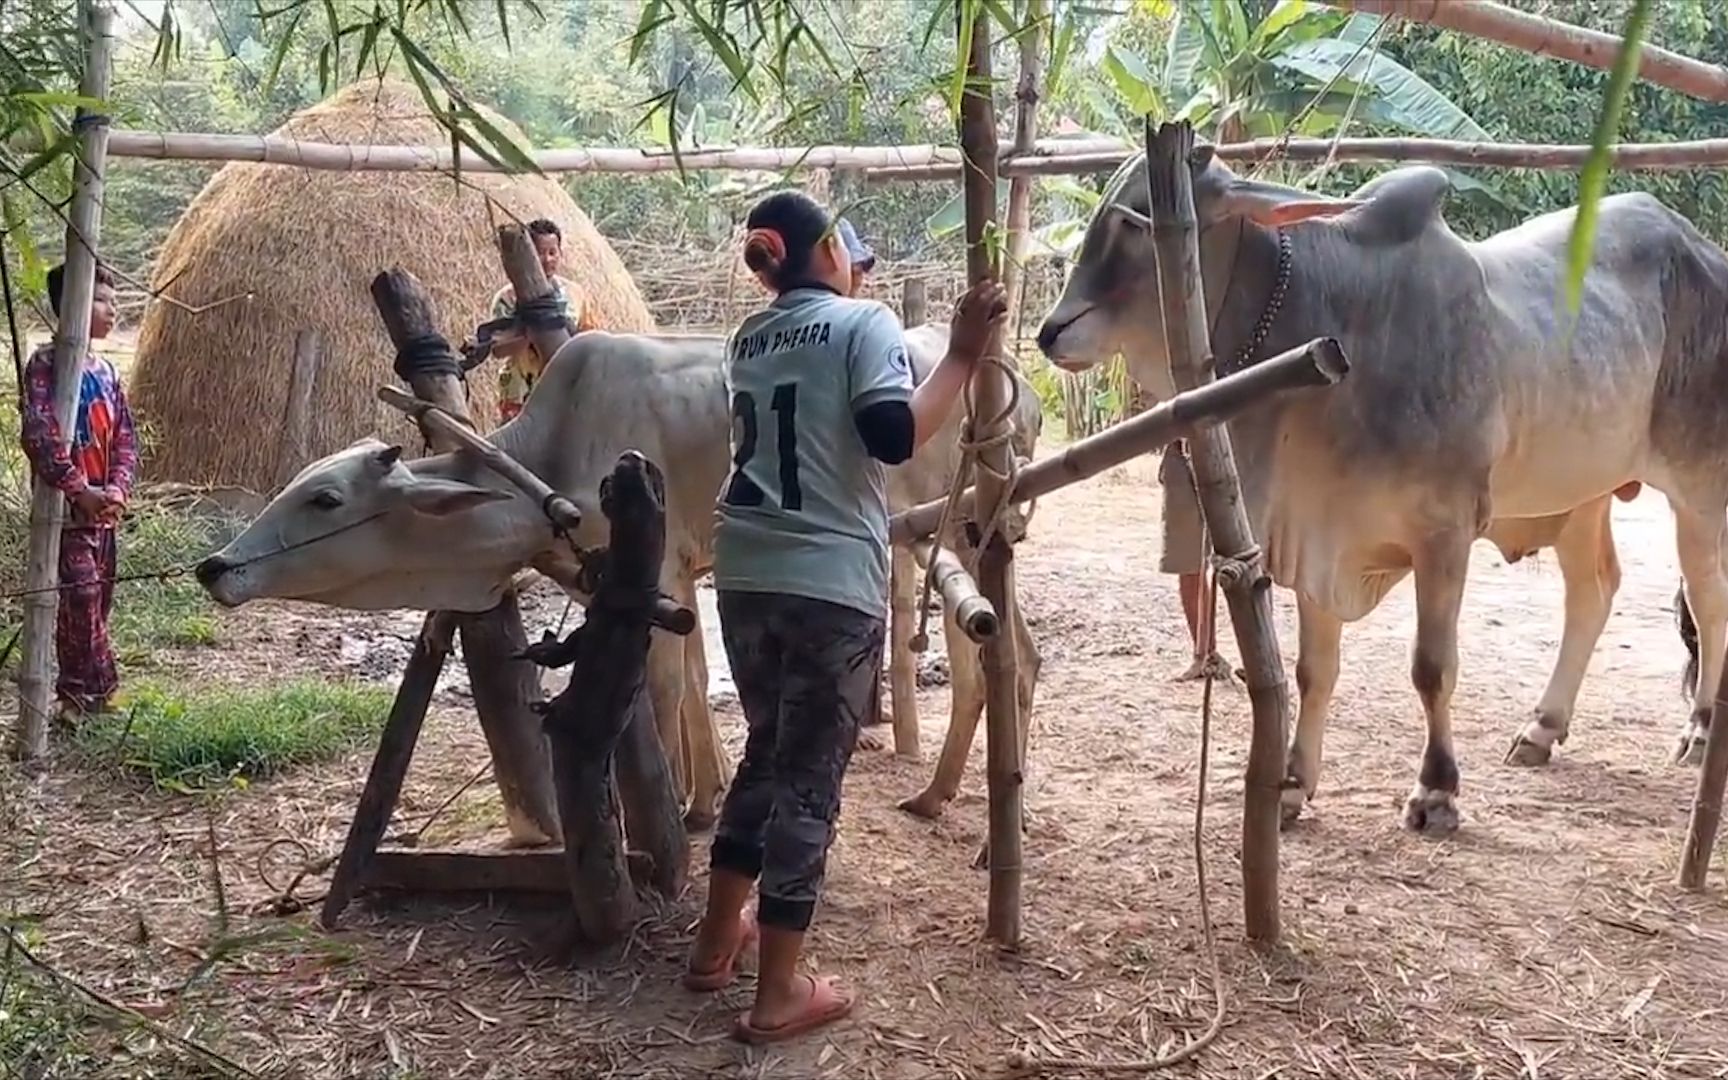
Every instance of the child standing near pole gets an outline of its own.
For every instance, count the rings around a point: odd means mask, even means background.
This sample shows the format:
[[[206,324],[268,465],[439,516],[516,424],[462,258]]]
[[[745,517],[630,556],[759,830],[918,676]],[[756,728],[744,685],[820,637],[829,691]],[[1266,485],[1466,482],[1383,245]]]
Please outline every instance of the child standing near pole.
[[[760,965],[754,1005],[736,1023],[735,1036],[753,1043],[776,1042],[846,1016],[854,999],[832,980],[799,973],[800,947],[815,910],[840,807],[842,781],[880,669],[887,603],[888,543],[884,465],[903,462],[942,425],[1006,306],[1002,287],[990,281],[973,287],[956,308],[948,355],[914,391],[900,324],[880,303],[850,298],[852,260],[829,214],[802,192],[779,192],[761,201],[748,216],[744,261],[776,299],[746,319],[728,342],[725,371],[733,418],[733,469],[719,500],[713,568],[723,639],[748,726],[747,743],[714,835],[707,909],[691,953],[685,985],[706,992],[731,984],[739,956],[760,938]],[[760,897],[754,921],[741,913],[754,886]]]
[[[54,347],[50,342],[33,352],[25,369],[22,444],[35,475],[66,495],[68,514],[61,533],[56,634],[58,713],[69,724],[88,714],[108,711],[119,683],[108,632],[117,562],[116,530],[135,480],[137,460],[134,426],[118,374],[111,363],[90,351],[82,364],[73,431],[64,442],[55,413]],[[104,339],[115,325],[113,280],[106,269],[97,265],[90,316],[90,341]],[[63,263],[48,273],[49,300],[55,315],[60,317],[65,268]]]

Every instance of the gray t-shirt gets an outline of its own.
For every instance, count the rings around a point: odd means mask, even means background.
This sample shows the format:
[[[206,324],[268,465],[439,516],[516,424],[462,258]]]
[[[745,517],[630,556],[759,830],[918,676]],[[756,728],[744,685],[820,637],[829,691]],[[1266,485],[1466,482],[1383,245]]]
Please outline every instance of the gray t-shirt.
[[[887,614],[888,540],[884,465],[869,455],[855,426],[854,412],[879,402],[910,399],[913,384],[901,327],[895,314],[878,302],[844,298],[821,288],[798,288],[746,318],[728,342],[724,372],[732,416],[733,467],[718,502],[714,560],[715,586],[725,590],[784,593],[827,601],[879,616]]]

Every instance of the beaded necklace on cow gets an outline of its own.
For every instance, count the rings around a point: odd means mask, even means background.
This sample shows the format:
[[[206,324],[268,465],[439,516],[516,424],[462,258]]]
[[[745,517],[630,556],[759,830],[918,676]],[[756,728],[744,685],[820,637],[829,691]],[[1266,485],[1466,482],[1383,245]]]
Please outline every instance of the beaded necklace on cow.
[[[1292,272],[1292,245],[1288,232],[1281,227],[1275,228],[1279,251],[1275,280],[1263,310],[1248,339],[1236,352],[1229,367],[1217,373],[1221,375],[1235,374],[1249,366],[1266,340],[1285,300]]]

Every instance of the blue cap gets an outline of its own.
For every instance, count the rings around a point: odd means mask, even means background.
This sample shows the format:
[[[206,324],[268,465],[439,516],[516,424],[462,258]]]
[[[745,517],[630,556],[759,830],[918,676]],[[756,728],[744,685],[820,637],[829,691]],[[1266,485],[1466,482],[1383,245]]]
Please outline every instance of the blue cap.
[[[860,266],[867,272],[873,269],[876,259],[875,253],[859,236],[849,221],[842,217],[836,221],[836,228],[849,254],[853,265]]]

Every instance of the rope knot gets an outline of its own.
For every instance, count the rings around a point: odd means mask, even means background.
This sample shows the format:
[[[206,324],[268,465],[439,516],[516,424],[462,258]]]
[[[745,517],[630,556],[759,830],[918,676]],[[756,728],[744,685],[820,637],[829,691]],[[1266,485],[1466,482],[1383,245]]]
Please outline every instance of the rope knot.
[[[1211,562],[1220,586],[1227,589],[1245,582],[1253,583],[1265,578],[1262,550],[1255,544],[1244,551],[1233,555],[1213,555]]]

